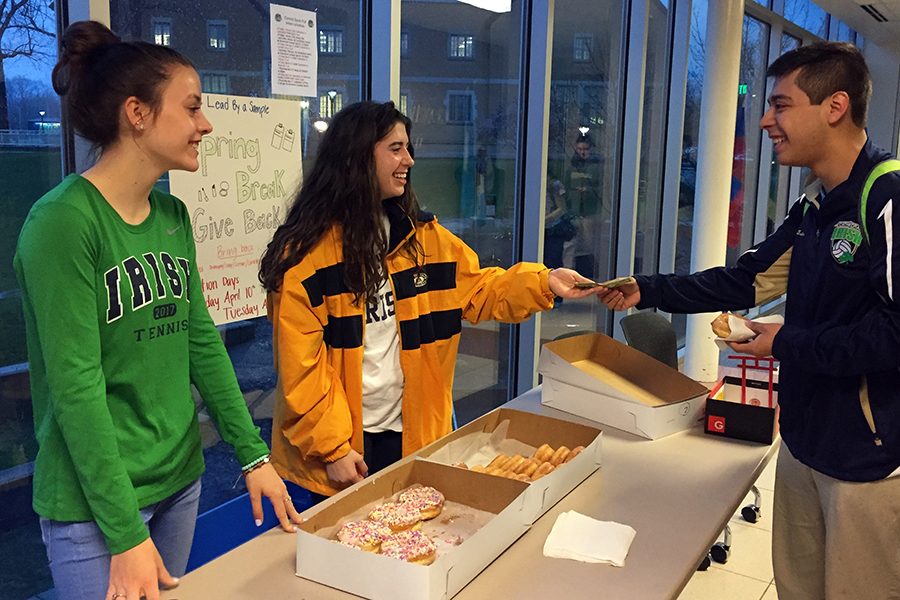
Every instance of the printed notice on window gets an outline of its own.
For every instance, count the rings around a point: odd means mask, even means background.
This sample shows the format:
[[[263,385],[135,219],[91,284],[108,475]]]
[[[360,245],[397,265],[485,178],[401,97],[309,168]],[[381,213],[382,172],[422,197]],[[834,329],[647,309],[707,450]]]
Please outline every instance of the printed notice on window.
[[[315,12],[274,4],[270,4],[270,35],[272,60],[271,65],[272,94],[312,97],[316,96],[317,72],[317,24]]]
[[[210,94],[203,94],[203,111],[214,127],[213,132],[203,137],[199,145],[199,169],[195,172],[169,171],[170,192],[182,200],[189,211],[196,250],[196,262],[210,315],[218,325],[266,315],[266,295],[258,280],[259,261],[277,227],[283,223],[301,177],[300,102],[292,100]]]

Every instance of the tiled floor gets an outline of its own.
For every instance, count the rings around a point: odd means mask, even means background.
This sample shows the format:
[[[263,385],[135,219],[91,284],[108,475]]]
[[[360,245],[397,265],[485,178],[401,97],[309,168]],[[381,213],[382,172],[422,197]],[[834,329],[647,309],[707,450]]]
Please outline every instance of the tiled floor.
[[[725,565],[713,562],[708,571],[695,573],[678,600],[778,600],[774,582],[771,561],[771,511],[773,503],[774,477],[777,454],[769,463],[756,483],[762,497],[762,517],[757,523],[751,524],[743,520],[739,511],[730,521],[732,536],[731,556]],[[748,504],[753,500],[752,494],[748,494],[741,506]]]

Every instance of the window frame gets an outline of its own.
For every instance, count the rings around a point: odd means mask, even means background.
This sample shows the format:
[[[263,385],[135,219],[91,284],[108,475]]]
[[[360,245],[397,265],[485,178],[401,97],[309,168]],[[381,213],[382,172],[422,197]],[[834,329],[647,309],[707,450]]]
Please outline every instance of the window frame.
[[[339,57],[344,56],[344,28],[339,26],[319,26],[318,31],[318,52],[320,56]],[[323,41],[327,48],[329,41],[333,42],[333,46],[338,47],[340,49],[334,50],[323,49]]]
[[[229,35],[229,25],[227,19],[206,19],[206,48],[208,51],[221,52],[227,52],[230,46]],[[223,27],[224,37],[213,37],[213,28]],[[212,43],[214,39],[217,41],[215,46]],[[223,42],[220,46],[220,42]]]
[[[166,47],[172,47],[173,43],[172,19],[169,17],[151,17],[151,40],[154,44]],[[156,30],[157,26],[165,26],[168,28],[167,37],[167,43],[163,43],[157,39],[158,34]]]
[[[475,50],[474,35],[463,33],[448,33],[448,59],[454,61],[475,61]],[[463,41],[463,54],[458,54],[460,47],[460,41]]]
[[[470,125],[474,123],[476,119],[477,109],[477,97],[474,90],[453,90],[451,89],[446,91],[445,97],[446,115],[446,123],[456,125]],[[468,106],[469,115],[467,120],[463,119],[452,119],[453,101],[456,98],[461,98],[466,97],[469,99]]]

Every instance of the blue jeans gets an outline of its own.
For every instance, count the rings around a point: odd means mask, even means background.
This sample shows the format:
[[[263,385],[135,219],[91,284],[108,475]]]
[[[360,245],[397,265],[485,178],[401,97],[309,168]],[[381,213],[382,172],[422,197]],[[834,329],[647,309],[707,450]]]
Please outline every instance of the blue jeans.
[[[40,518],[40,524],[58,600],[102,600],[105,596],[109,585],[110,557],[102,532],[94,521],[80,522],[63,522]],[[143,520],[147,525],[152,539],[161,556],[166,567],[173,576],[180,577],[185,571],[191,547],[198,509],[201,484],[198,480],[164,500],[141,509],[140,513]]]

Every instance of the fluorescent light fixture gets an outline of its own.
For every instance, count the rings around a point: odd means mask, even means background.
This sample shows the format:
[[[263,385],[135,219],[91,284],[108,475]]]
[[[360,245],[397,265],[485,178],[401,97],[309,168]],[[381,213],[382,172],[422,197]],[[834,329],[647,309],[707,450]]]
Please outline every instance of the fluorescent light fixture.
[[[511,11],[511,0],[458,0],[462,3],[493,12],[498,13],[505,13]]]
[[[320,133],[324,133],[328,128],[328,123],[323,120],[318,120],[313,123],[314,130]]]

